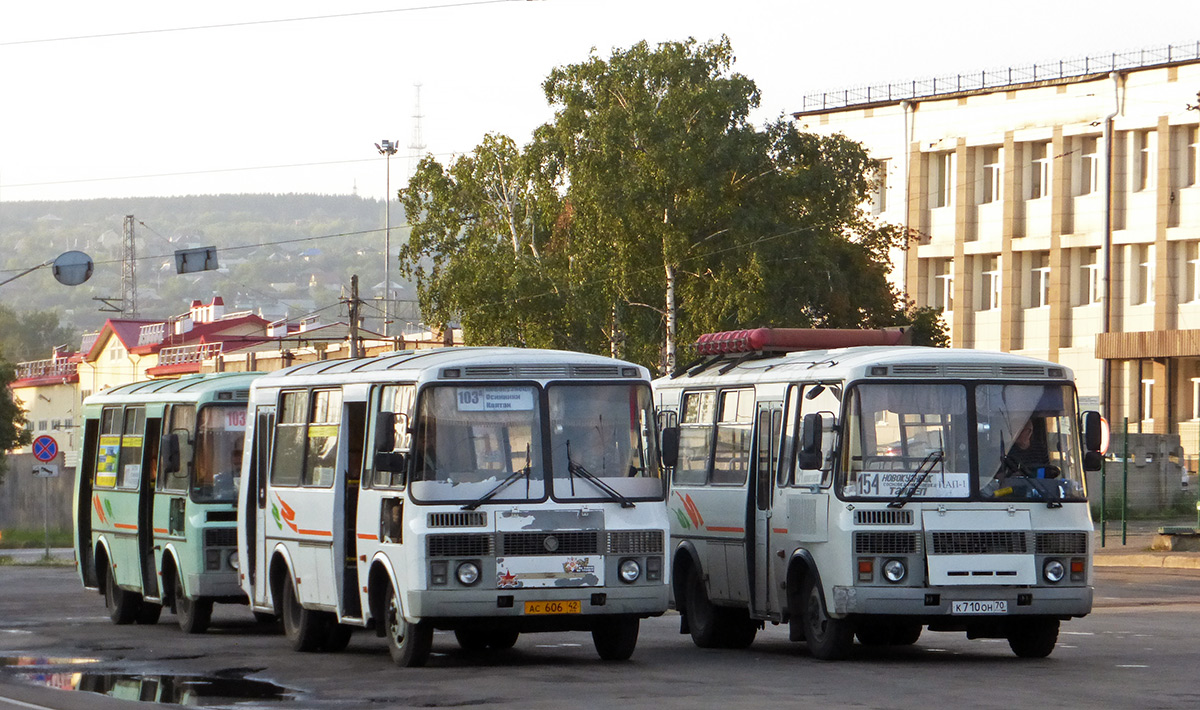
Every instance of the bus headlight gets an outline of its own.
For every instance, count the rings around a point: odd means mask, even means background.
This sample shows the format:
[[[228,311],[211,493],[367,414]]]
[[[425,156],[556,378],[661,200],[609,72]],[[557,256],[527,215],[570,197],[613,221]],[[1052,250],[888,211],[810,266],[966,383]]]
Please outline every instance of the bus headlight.
[[[457,567],[456,574],[458,581],[465,586],[470,586],[476,583],[480,577],[480,573],[479,566],[474,562],[467,561],[462,563]]]
[[[901,581],[906,577],[907,571],[904,561],[899,559],[889,559],[883,564],[882,571],[884,578],[891,583],[897,583]]]
[[[227,564],[229,568],[235,571],[239,571],[239,559],[237,550],[231,550],[228,555]]]
[[[1045,561],[1043,568],[1043,575],[1046,580],[1051,583],[1058,583],[1065,577],[1066,569],[1062,562],[1056,559],[1050,559]]]
[[[626,583],[632,583],[638,580],[641,575],[641,565],[634,559],[628,558],[621,561],[619,568],[619,575],[622,581]]]

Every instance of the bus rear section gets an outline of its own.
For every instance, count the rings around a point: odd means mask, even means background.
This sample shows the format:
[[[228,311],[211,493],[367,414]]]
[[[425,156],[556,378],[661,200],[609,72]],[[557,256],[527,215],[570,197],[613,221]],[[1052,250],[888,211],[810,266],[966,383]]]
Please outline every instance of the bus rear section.
[[[800,350],[744,350],[735,365],[723,354],[681,376],[654,382],[665,423],[664,449],[672,467],[673,596],[683,618],[682,628],[701,646],[746,647],[764,622],[788,624],[791,640],[804,641],[818,659],[844,658],[859,644],[884,646],[916,643],[924,630],[965,632],[970,638],[1004,638],[1018,657],[1044,657],[1053,651],[1061,622],[1088,614],[1092,605],[1091,527],[1083,471],[1100,465],[1101,421],[1095,412],[1078,414],[1071,371],[1052,363],[1013,355],[900,346]]]
[[[255,415],[254,450],[243,491],[243,559],[254,560],[242,582],[257,611],[278,611],[293,648],[304,651],[338,651],[354,628],[368,628],[384,638],[397,665],[422,666],[429,656],[433,629],[451,630],[463,649],[496,651],[511,647],[523,632],[589,631],[602,659],[628,658],[634,652],[640,620],[667,610],[665,486],[659,460],[647,371],[629,363],[574,353],[496,348],[457,348],[385,356],[316,369],[303,366],[260,380],[252,396]]]
[[[156,623],[164,606],[172,609],[182,630],[197,634],[208,628],[214,602],[246,602],[237,581],[235,498],[246,426],[246,403],[252,374],[222,374],[135,383],[90,396],[83,404],[84,443],[75,490],[75,544],[80,576],[85,588],[98,589],[104,596],[113,623]]]

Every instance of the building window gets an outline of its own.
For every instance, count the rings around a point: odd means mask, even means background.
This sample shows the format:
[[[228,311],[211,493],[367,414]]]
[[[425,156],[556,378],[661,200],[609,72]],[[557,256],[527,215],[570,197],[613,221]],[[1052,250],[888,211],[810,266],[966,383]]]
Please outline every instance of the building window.
[[[1200,242],[1192,241],[1184,243],[1185,263],[1185,280],[1182,298],[1183,302],[1193,302],[1200,301]]]
[[[1137,192],[1154,188],[1155,160],[1154,132],[1149,130],[1143,130],[1134,132],[1135,152],[1136,163],[1134,187]]]
[[[1153,291],[1155,275],[1154,255],[1155,245],[1133,245],[1131,248],[1135,256],[1131,303],[1135,305],[1149,304],[1153,302]]]
[[[979,197],[979,204],[985,204],[1001,201],[1001,149],[997,147],[982,148],[982,187]]]
[[[1175,152],[1177,156],[1176,187],[1181,188],[1196,186],[1197,174],[1197,159],[1200,148],[1197,143],[1200,138],[1197,126],[1181,126],[1175,132],[1177,142]]]
[[[1077,177],[1075,194],[1078,196],[1091,194],[1097,190],[1098,163],[1097,150],[1097,137],[1079,137],[1079,169]]]
[[[1192,391],[1192,415],[1191,419],[1194,421],[1200,421],[1200,377],[1191,377]]]
[[[1030,143],[1030,171],[1028,185],[1028,199],[1033,200],[1048,196],[1050,186],[1050,159],[1049,142]]]
[[[932,265],[934,272],[932,283],[931,303],[933,307],[943,312],[949,312],[953,310],[953,259],[938,259],[933,261]]]
[[[1037,252],[1028,255],[1030,266],[1030,280],[1028,304],[1030,308],[1039,308],[1049,306],[1049,295],[1050,269],[1048,261],[1048,252]]]
[[[1140,419],[1142,422],[1153,422],[1153,391],[1154,379],[1143,379],[1141,382]]]
[[[985,269],[982,273],[981,306],[979,310],[984,311],[999,309],[1001,300],[1001,276],[998,256],[994,255],[986,258]]]
[[[872,214],[878,215],[886,211],[887,207],[887,184],[888,160],[877,160],[875,163],[875,171],[873,177],[871,198],[870,198]]]
[[[951,150],[932,154],[929,157],[932,169],[931,180],[931,206],[935,208],[947,207],[953,203],[953,186],[954,154]]]
[[[1100,248],[1084,249],[1081,258],[1078,297],[1075,305],[1085,305],[1099,303],[1101,299],[1101,271],[1099,261]]]

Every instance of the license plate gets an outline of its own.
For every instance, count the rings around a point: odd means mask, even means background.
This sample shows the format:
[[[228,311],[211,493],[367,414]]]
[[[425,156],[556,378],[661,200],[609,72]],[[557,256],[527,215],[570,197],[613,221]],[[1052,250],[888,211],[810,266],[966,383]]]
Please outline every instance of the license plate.
[[[1007,614],[1007,601],[1001,600],[993,601],[956,601],[952,602],[952,614]]]
[[[524,604],[524,613],[530,615],[561,614],[577,614],[581,613],[581,602],[577,600],[563,601],[547,600],[549,601],[526,601]]]

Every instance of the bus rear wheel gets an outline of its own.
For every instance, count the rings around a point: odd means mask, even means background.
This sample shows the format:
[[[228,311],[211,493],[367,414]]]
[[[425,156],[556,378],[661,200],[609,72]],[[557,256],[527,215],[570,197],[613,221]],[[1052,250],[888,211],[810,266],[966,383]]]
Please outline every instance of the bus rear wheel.
[[[805,581],[801,598],[803,606],[801,612],[804,635],[811,654],[820,660],[839,660],[848,656],[853,645],[854,637],[854,628],[849,620],[830,618],[820,587],[814,575],[810,575]]]
[[[600,658],[606,661],[621,661],[629,659],[634,652],[638,638],[640,621],[637,617],[618,617],[607,620],[592,630],[592,635],[595,648]]]
[[[699,569],[693,566],[687,574],[684,607],[687,614],[688,628],[696,645],[702,648],[720,648],[741,649],[751,645],[757,633],[757,624],[749,616],[747,610],[714,606],[707,595]]]
[[[428,622],[411,623],[406,620],[394,590],[389,586],[385,602],[385,625],[388,648],[394,664],[404,667],[423,667],[426,663],[431,652],[433,630]]]
[[[137,618],[141,605],[141,598],[139,594],[120,588],[115,579],[115,575],[112,570],[108,570],[105,575],[104,597],[106,606],[109,612],[110,619],[114,624],[121,625],[133,623]]]
[[[177,575],[174,588],[174,610],[180,629],[186,633],[193,634],[198,634],[206,631],[210,623],[213,605],[212,600],[205,598],[189,599],[186,595],[181,576]]]
[[[136,619],[136,623],[140,625],[152,625],[157,624],[162,612],[162,605],[148,602],[143,599],[141,606]]]
[[[1034,618],[1012,621],[1007,633],[1007,637],[1010,647],[1016,656],[1023,658],[1044,658],[1050,655],[1056,644],[1059,631],[1059,620],[1054,618],[1046,619]]]
[[[327,637],[327,619],[324,613],[304,608],[299,601],[293,582],[289,579],[284,582],[282,602],[282,617],[284,632],[293,650],[300,652],[308,652],[318,650]]]

